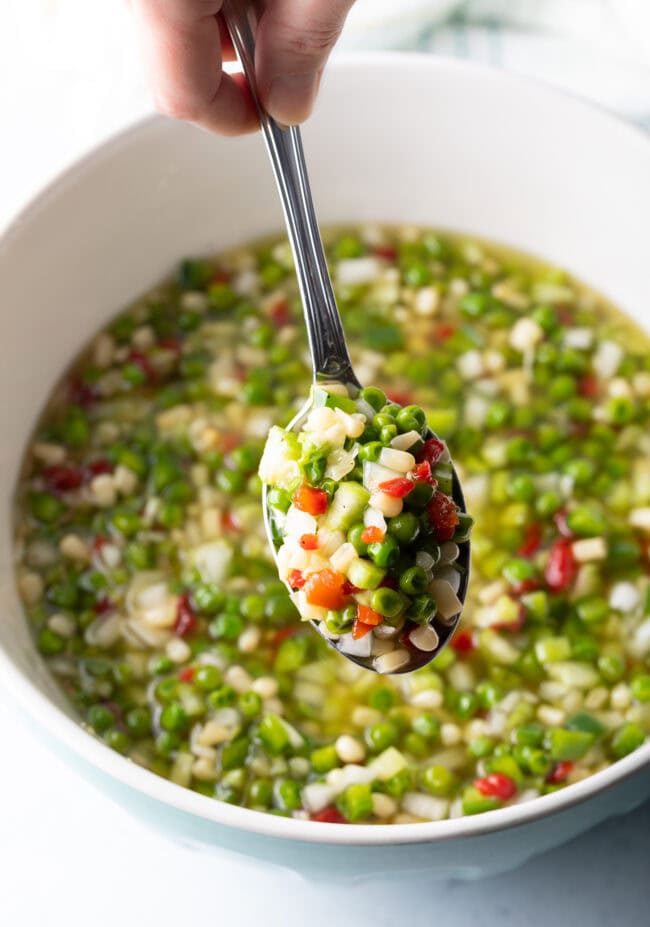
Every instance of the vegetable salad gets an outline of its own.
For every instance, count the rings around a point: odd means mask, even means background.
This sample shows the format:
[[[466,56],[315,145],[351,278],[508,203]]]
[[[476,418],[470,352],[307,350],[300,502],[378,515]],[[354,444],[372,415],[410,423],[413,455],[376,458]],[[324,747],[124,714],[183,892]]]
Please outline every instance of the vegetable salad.
[[[315,386],[312,391],[312,403],[295,430],[272,427],[259,468],[260,479],[271,488],[267,497],[281,578],[292,591],[292,599],[302,619],[316,622],[322,634],[343,653],[356,657],[382,674],[420,666],[440,643],[432,621],[452,622],[461,611],[459,548],[468,538],[472,520],[458,509],[452,497],[452,470],[447,447],[429,431],[422,407],[389,402],[382,390],[371,387],[360,390],[334,383]]]
[[[16,537],[17,583],[37,647],[89,731],[132,761],[204,795],[269,813],[332,822],[404,823],[484,812],[562,788],[614,762],[644,744],[650,732],[650,605],[648,555],[650,536],[650,355],[647,335],[565,273],[487,244],[413,228],[367,228],[330,232],[325,246],[360,382],[378,384],[393,404],[427,408],[427,425],[449,445],[476,523],[472,536],[472,577],[460,625],[451,643],[428,666],[408,675],[379,676],[342,659],[299,618],[271,556],[262,521],[258,468],[269,428],[288,425],[310,388],[299,300],[286,241],[267,242],[210,259],[183,261],[176,278],[138,300],[95,338],[58,387],[30,442],[17,498]]]

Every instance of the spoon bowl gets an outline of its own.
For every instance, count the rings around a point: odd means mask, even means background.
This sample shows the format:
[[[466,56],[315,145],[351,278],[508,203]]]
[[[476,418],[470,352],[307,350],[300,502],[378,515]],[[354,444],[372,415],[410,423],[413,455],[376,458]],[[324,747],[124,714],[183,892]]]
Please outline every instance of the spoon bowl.
[[[313,366],[314,386],[325,384],[343,386],[349,396],[356,397],[362,388],[353,369],[329,273],[313,204],[300,131],[296,126],[282,127],[266,112],[259,99],[255,77],[255,24],[253,7],[234,0],[225,0],[222,11],[258,111],[261,128],[281,200],[301,296]],[[437,641],[431,650],[418,649],[408,635],[417,626],[411,621],[399,638],[402,648],[408,651],[409,659],[397,668],[385,671],[393,673],[411,672],[430,662],[449,641],[459,621],[468,586],[470,553],[469,539],[458,543],[459,553],[455,561],[459,572],[459,584],[455,594],[462,608],[441,620],[439,614],[426,622],[436,633]],[[312,624],[334,649],[359,666],[379,672],[373,661],[373,655],[355,654],[342,646],[342,639],[350,634],[332,635],[324,630],[325,621],[311,620]],[[268,499],[268,488],[264,484],[263,499],[264,523],[271,548],[277,561],[279,532]],[[313,406],[313,393],[285,430],[295,433],[300,430]],[[451,495],[461,513],[467,514],[459,477],[452,464]],[[425,437],[437,437],[430,430]]]

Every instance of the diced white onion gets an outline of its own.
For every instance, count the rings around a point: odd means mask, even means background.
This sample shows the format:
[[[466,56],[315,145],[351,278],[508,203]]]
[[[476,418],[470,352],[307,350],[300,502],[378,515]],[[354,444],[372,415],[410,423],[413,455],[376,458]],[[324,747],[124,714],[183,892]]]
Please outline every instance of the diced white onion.
[[[330,561],[332,568],[338,572],[345,574],[353,561],[357,559],[357,551],[351,543],[347,542],[339,547],[330,557]]]
[[[363,482],[366,489],[372,493],[377,492],[381,483],[394,479],[400,475],[400,473],[374,462],[368,461],[364,461],[363,468]]]
[[[443,579],[434,579],[429,588],[435,600],[437,608],[437,614],[445,620],[453,617],[461,611],[462,605],[453,588],[447,580]]]
[[[413,430],[395,436],[390,442],[391,448],[402,451],[406,451],[418,441],[421,440],[420,435],[417,431]]]
[[[336,275],[337,283],[341,286],[354,286],[368,283],[376,279],[382,273],[382,265],[378,258],[369,256],[363,257],[346,259],[339,261],[336,267]]]
[[[406,473],[412,470],[415,466],[416,461],[412,454],[405,451],[396,449],[392,447],[385,447],[380,451],[379,464],[390,469],[398,471],[401,473]]]
[[[313,516],[291,505],[287,511],[284,528],[284,532],[286,536],[299,539],[306,534],[315,534],[317,530],[317,521]]]
[[[407,650],[401,648],[392,650],[391,652],[375,658],[373,664],[376,671],[381,674],[388,674],[396,672],[396,671],[409,663],[410,656]]]
[[[633,611],[640,601],[640,594],[636,587],[632,582],[622,581],[614,584],[611,588],[609,599],[609,604],[611,608],[625,613]]]
[[[339,649],[344,653],[362,658],[366,658],[371,656],[372,642],[372,631],[357,640],[353,638],[351,633],[341,635],[339,639]]]
[[[377,509],[370,506],[365,509],[363,519],[365,527],[376,527],[385,533],[387,529],[387,524],[384,515]]]
[[[439,798],[420,792],[407,792],[403,797],[401,803],[402,808],[408,813],[420,818],[427,820],[436,821],[444,819],[447,815],[449,804],[447,799]]]
[[[403,508],[403,503],[402,499],[389,495],[381,491],[372,493],[369,502],[370,506],[380,511],[385,517],[389,518],[394,517],[400,514]]]

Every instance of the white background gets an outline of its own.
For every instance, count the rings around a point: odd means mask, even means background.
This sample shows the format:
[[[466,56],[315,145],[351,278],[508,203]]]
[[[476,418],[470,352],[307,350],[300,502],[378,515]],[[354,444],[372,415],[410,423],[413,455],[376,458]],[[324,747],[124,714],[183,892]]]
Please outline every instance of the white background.
[[[0,925],[8,927],[112,927],[154,923],[158,925],[218,924],[224,927],[263,927],[401,925],[408,921],[412,925],[535,927],[569,924],[606,927],[647,923],[650,804],[522,867],[518,872],[470,884],[430,882],[405,898],[381,885],[310,885],[296,875],[269,870],[235,859],[227,861],[175,844],[149,831],[69,770],[43,746],[2,689],[0,684]],[[64,0],[74,17],[55,17],[59,0],[2,0],[0,43],[0,227],[39,186],[81,152],[150,108],[121,0],[97,3]]]

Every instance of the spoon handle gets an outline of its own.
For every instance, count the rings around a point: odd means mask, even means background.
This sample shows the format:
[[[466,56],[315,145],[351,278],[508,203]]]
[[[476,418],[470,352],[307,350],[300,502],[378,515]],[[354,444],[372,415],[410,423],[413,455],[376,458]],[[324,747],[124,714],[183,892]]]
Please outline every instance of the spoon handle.
[[[251,4],[237,0],[225,0],[222,12],[259,114],[261,128],[280,196],[295,264],[306,324],[315,380],[329,379],[359,386],[351,364],[340,317],[333,291],[314,209],[299,128],[281,126],[264,109],[259,99],[255,76],[255,38],[251,18],[254,14]]]

